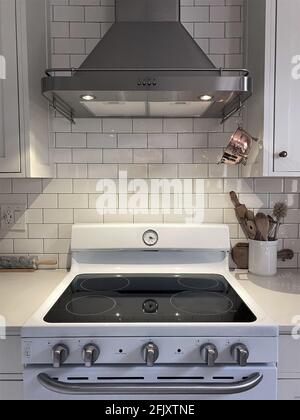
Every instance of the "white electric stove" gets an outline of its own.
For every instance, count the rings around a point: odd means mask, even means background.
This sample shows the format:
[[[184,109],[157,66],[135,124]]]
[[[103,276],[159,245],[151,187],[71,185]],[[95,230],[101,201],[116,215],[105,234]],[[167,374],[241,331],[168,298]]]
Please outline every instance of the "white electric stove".
[[[25,398],[30,399],[144,399],[182,400],[187,399],[276,399],[278,328],[273,325],[239,285],[229,270],[229,254],[230,244],[228,227],[219,225],[96,225],[74,225],[72,235],[72,269],[61,284],[23,328],[23,351]]]

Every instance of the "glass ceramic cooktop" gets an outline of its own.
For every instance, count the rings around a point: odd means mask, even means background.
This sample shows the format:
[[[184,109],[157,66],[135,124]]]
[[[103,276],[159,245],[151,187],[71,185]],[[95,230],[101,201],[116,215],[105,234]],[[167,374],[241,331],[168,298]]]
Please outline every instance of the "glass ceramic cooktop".
[[[250,323],[256,321],[256,317],[245,304],[223,276],[216,275],[107,275],[78,275],[43,320],[48,323],[144,323],[148,322],[157,323],[179,323],[183,322],[200,323]]]

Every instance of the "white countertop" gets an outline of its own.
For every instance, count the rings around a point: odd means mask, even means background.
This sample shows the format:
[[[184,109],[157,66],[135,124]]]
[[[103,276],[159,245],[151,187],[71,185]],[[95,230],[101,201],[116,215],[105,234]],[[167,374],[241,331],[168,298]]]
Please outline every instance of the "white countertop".
[[[9,334],[15,333],[19,333],[20,329],[33,313],[40,307],[50,294],[60,283],[68,273],[64,270],[43,270],[32,273],[0,273],[0,315],[5,316]],[[279,326],[282,334],[290,334],[292,328],[295,323],[294,317],[299,316],[299,325],[300,323],[300,271],[296,270],[280,270],[277,276],[268,278],[254,276],[247,273],[237,273],[236,276],[242,286],[269,317]]]
[[[297,322],[300,328],[300,270],[279,270],[278,274],[273,277],[260,277],[249,274],[236,274],[236,277],[239,281],[241,285],[251,296],[267,315],[278,325],[279,325],[281,334],[291,334],[291,330]],[[298,320],[294,318],[298,316]]]
[[[19,333],[20,329],[30,316],[39,308],[49,295],[60,283],[66,275],[66,270],[42,270],[31,273],[0,273],[0,315],[4,316],[8,330],[8,334]]]

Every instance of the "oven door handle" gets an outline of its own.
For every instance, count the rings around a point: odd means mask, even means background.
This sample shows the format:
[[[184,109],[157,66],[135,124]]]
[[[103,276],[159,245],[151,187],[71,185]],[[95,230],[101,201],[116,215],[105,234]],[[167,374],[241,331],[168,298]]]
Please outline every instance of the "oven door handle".
[[[69,395],[229,395],[240,394],[251,390],[258,386],[263,381],[263,375],[259,373],[252,374],[246,379],[241,381],[230,383],[197,383],[193,384],[187,383],[162,383],[158,384],[154,383],[113,383],[109,384],[101,383],[74,383],[70,384],[55,380],[46,374],[40,373],[37,378],[39,383],[47,390],[55,393]]]

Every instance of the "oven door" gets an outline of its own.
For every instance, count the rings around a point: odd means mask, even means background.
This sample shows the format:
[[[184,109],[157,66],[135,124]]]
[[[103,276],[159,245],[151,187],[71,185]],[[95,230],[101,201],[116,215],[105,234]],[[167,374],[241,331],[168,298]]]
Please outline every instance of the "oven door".
[[[25,398],[29,400],[112,400],[277,400],[277,368],[268,366],[251,366],[243,368],[236,366],[224,366],[213,368],[194,366],[160,366],[149,368],[144,366],[114,367],[107,366],[90,368],[74,367],[57,369],[49,368],[26,367],[24,375]]]

